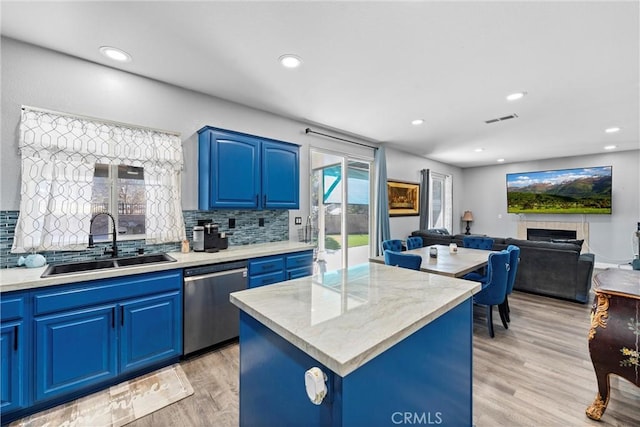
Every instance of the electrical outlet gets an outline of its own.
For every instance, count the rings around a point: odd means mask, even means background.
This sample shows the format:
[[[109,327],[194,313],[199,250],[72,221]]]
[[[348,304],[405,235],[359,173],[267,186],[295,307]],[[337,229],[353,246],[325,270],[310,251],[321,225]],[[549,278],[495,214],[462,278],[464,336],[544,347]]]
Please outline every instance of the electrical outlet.
[[[235,228],[236,224],[236,222],[235,218],[229,218],[229,229],[231,229]]]
[[[295,217],[295,224],[297,225],[301,225],[302,223],[302,217]]]
[[[259,227],[263,227],[265,225],[264,218],[259,218]]]

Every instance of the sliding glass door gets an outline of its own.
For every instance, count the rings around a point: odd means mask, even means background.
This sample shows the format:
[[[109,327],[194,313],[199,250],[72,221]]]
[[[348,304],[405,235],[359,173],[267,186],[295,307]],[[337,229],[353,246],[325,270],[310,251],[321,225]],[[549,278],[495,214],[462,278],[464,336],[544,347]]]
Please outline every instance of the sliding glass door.
[[[346,155],[327,152],[311,148],[311,192],[311,224],[312,234],[318,246],[318,260],[321,268],[329,271],[367,262],[370,254],[370,244],[371,216],[370,211],[371,181],[370,177],[371,165],[370,160],[352,158]]]

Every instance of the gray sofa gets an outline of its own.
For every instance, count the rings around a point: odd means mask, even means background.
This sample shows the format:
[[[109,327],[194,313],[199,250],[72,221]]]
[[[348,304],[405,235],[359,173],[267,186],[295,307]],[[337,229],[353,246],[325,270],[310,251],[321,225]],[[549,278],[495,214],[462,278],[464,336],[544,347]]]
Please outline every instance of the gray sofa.
[[[536,241],[488,236],[494,240],[493,250],[503,250],[509,245],[514,245],[520,248],[520,261],[513,289],[522,291],[584,303],[588,303],[595,258],[593,254],[587,253],[581,254],[582,241],[577,240],[563,241]],[[446,245],[455,243],[462,247],[464,234],[453,235],[445,234],[446,230],[437,229],[413,231],[412,235],[422,237],[424,246],[439,244]]]

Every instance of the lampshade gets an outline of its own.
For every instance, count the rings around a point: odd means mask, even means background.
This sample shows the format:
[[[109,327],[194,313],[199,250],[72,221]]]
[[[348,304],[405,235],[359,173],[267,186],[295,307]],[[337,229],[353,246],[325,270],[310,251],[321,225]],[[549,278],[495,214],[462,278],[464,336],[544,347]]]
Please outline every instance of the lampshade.
[[[471,211],[465,211],[463,216],[462,219],[464,221],[473,221],[473,215]]]

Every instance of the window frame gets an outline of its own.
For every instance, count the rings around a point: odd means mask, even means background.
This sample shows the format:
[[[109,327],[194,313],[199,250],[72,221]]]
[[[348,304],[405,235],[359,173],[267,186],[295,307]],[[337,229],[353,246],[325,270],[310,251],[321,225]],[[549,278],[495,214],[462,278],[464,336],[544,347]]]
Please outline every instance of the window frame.
[[[452,232],[453,203],[452,184],[452,179],[451,175],[429,171],[429,189],[428,212],[428,228],[445,228],[451,232]],[[442,223],[438,223],[434,217],[432,209],[434,204],[435,185],[440,185],[441,189],[439,201],[441,205],[441,209],[440,210]]]
[[[108,199],[108,204],[106,212],[112,215],[115,221],[116,230],[120,228],[119,195],[119,172],[118,168],[121,166],[136,167],[128,165],[104,164],[99,164],[106,167],[108,172],[106,180],[109,194]],[[145,233],[133,234],[123,234],[117,233],[117,241],[126,241],[146,239],[146,226]],[[113,225],[110,220],[108,223],[107,237],[103,238],[95,237],[97,234],[93,230],[91,233],[95,238],[95,242],[103,243],[111,241],[110,233],[114,233]],[[93,218],[100,212],[92,212],[91,218]],[[144,175],[144,168],[140,166],[137,168],[142,169]],[[145,212],[145,224],[146,222],[146,210]],[[144,177],[142,186],[144,186]],[[145,196],[145,205],[146,203],[146,194]],[[94,176],[95,179],[95,171]]]

